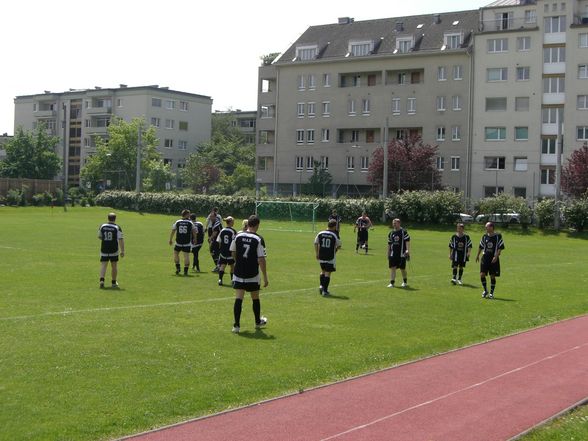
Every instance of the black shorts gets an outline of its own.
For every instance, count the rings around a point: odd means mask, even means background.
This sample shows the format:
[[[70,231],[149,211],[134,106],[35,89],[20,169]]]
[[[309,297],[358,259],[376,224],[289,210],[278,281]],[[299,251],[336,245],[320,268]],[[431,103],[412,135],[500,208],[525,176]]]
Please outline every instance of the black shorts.
[[[364,243],[368,241],[368,230],[359,230],[357,234],[357,242],[360,243]]]
[[[500,262],[498,258],[496,262],[492,263],[492,256],[488,256],[484,255],[481,260],[480,265],[480,272],[491,276],[500,277]]]
[[[320,262],[320,266],[323,271],[328,272],[335,272],[336,270],[335,265],[332,264],[327,262]]]
[[[226,258],[222,256],[219,256],[218,263],[218,265],[223,265],[223,264],[228,265],[232,265],[236,262],[235,261],[232,257],[230,258]]]
[[[101,256],[100,259],[101,262],[108,262],[108,261],[112,262],[116,262],[119,260],[119,256],[117,255],[113,255],[111,256]]]
[[[393,268],[394,267],[402,270],[406,268],[406,259],[405,257],[395,256],[389,256],[388,258],[389,268]]]
[[[233,284],[233,288],[236,289],[243,290],[247,292],[251,292],[260,291],[260,284],[255,282],[245,282],[233,281],[232,284]]]
[[[457,259],[454,254],[452,257],[452,265],[451,263],[452,268],[457,267],[465,267],[467,262],[468,258],[465,257],[464,253],[457,253]]]
[[[187,245],[185,246],[176,244],[174,248],[175,251],[179,252],[183,252],[190,253],[191,251],[191,245]]]
[[[200,250],[202,246],[202,244],[198,244],[200,245],[192,245],[191,249],[192,253],[196,254],[199,253]]]

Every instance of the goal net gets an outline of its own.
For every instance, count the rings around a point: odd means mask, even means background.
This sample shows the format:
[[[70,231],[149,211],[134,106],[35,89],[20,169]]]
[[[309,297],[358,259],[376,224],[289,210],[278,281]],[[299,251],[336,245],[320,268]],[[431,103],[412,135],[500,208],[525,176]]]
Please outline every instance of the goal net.
[[[290,229],[300,231],[316,231],[316,214],[319,204],[315,202],[299,202],[277,201],[256,201],[256,213],[261,219],[290,221],[285,225],[283,229]]]

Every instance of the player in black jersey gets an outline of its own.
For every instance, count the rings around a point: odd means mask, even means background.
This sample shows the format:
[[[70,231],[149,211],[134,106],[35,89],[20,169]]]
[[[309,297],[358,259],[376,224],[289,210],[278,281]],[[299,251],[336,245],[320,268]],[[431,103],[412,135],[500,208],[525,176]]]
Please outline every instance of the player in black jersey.
[[[211,272],[218,272],[219,244],[217,241],[218,235],[222,229],[222,224],[221,217],[218,213],[218,208],[214,207],[211,212],[207,218],[207,229],[209,246],[209,250],[213,261],[215,266]]]
[[[483,298],[493,298],[496,284],[496,277],[500,277],[500,262],[499,258],[501,251],[505,248],[501,234],[494,232],[494,225],[491,221],[485,224],[486,233],[482,237],[476,258],[476,262],[480,261],[480,254],[483,253],[480,265],[480,274],[481,280],[484,290],[482,294]],[[488,293],[486,277],[489,273],[491,281],[491,288]]]
[[[256,329],[261,329],[266,325],[267,321],[266,317],[261,316],[261,308],[259,296],[260,286],[260,277],[259,270],[263,275],[263,286],[268,287],[268,280],[266,266],[266,254],[263,239],[257,233],[260,221],[256,215],[251,215],[248,220],[248,228],[247,232],[241,232],[235,236],[230,246],[230,250],[235,261],[235,268],[233,278],[233,285],[236,297],[233,310],[234,314],[234,321],[232,333],[240,333],[240,320],[242,309],[242,305],[245,292],[250,292],[255,320],[255,325]]]
[[[204,227],[202,223],[197,220],[196,214],[190,214],[190,219],[195,229],[196,239],[192,245],[191,250],[193,255],[193,259],[192,270],[196,269],[200,273],[199,258],[199,253],[204,241]]]
[[[333,209],[331,214],[329,215],[328,219],[329,223],[332,220],[336,222],[336,226],[334,231],[338,238],[340,238],[340,228],[341,216],[337,213],[336,209]]]
[[[188,275],[188,271],[190,263],[190,256],[192,244],[196,242],[196,230],[193,224],[189,218],[190,210],[185,209],[181,212],[182,218],[173,223],[168,244],[171,246],[173,242],[174,236],[176,236],[174,251],[174,259],[176,270],[176,275],[179,275],[180,271],[180,262],[179,253],[184,252],[184,275]]]
[[[456,284],[462,285],[462,277],[466,263],[469,259],[471,253],[472,245],[469,235],[465,234],[464,229],[465,228],[463,223],[458,223],[456,233],[451,238],[449,244],[449,258],[452,263],[452,276],[451,283],[455,285]]]
[[[333,219],[329,220],[327,229],[318,233],[315,239],[314,244],[316,259],[319,261],[321,269],[320,278],[319,294],[326,296],[330,295],[328,288],[329,286],[331,273],[336,271],[336,253],[341,247],[341,242],[336,233],[337,222]]]
[[[406,230],[401,227],[400,219],[395,218],[392,223],[393,229],[388,236],[388,262],[391,273],[390,283],[387,288],[393,288],[395,284],[396,268],[400,269],[403,279],[402,287],[404,288],[408,286],[407,278],[406,263],[410,257],[410,236]]]
[[[109,213],[107,218],[108,222],[100,226],[98,233],[98,237],[101,241],[101,257],[100,284],[100,288],[104,288],[104,283],[108,262],[110,262],[111,266],[112,288],[118,288],[117,275],[118,271],[118,267],[117,263],[120,257],[124,257],[124,242],[122,228],[115,223],[116,217],[116,213]]]
[[[368,252],[368,230],[372,227],[372,223],[365,210],[360,217],[356,221],[354,228],[354,232],[357,231],[356,253],[358,253],[358,250],[360,247],[365,249],[365,254],[369,253]]]
[[[230,268],[230,275],[232,281],[235,263],[230,250],[230,246],[237,232],[233,229],[234,219],[231,215],[224,219],[227,226],[221,230],[216,241],[219,243],[219,261],[218,259],[219,276],[218,285],[221,286],[223,282],[224,270],[228,264]]]

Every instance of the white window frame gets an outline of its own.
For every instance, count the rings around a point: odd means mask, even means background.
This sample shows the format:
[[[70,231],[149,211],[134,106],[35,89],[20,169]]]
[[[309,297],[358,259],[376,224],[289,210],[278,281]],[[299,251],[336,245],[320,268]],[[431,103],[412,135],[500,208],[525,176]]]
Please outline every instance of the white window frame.
[[[488,157],[484,157],[484,169],[487,170],[505,170],[506,168],[506,158],[503,156],[486,156]]]
[[[187,101],[180,101],[180,103],[179,110],[185,112],[189,111],[189,102]]]
[[[400,37],[396,39],[396,50],[400,53],[407,53],[411,51],[414,45],[414,38],[412,37]]]
[[[463,80],[463,65],[454,65],[453,68],[453,80],[460,81],[458,80]]]
[[[446,81],[447,79],[447,71],[446,66],[438,66],[437,71],[437,80],[440,81]]]
[[[516,172],[523,172],[528,171],[528,158],[526,157],[514,157],[513,160],[513,170]]]
[[[174,110],[175,108],[175,101],[173,100],[165,100],[165,109],[170,110]]]
[[[369,170],[369,156],[361,156],[361,171],[364,172]]]
[[[588,48],[588,33],[580,33],[578,37],[578,47],[581,48]]]
[[[329,73],[324,73],[323,76],[323,87],[331,87],[331,74]]]
[[[330,141],[330,129],[328,128],[324,128],[322,129],[321,130],[321,142],[326,143]]]
[[[576,129],[576,139],[579,141],[588,141],[588,126],[577,126]]]
[[[318,45],[304,45],[296,47],[296,51],[295,60],[300,60],[304,61],[313,60],[317,58],[318,52]]]
[[[545,64],[558,63],[564,63],[566,60],[566,48],[562,46],[558,46],[554,47],[543,47],[543,61]]]
[[[304,169],[304,157],[302,156],[296,156],[295,159],[295,170],[298,171],[303,171]]]
[[[416,114],[417,109],[416,104],[416,97],[408,97],[407,100],[407,113],[413,115],[411,114]]]
[[[374,45],[373,40],[350,40],[348,46],[348,53],[354,57],[365,56],[369,55],[373,51]]]
[[[461,139],[461,126],[453,126],[452,129],[452,141],[460,141]]]
[[[578,65],[578,79],[588,79],[588,64],[580,64],[582,65]]]
[[[330,116],[330,101],[323,101],[322,104],[322,115],[325,116]]]
[[[315,130],[313,129],[307,129],[306,138],[307,145],[308,144],[314,144],[315,140]]]
[[[315,90],[316,88],[316,76],[313,74],[309,74],[308,77],[308,89],[311,90]]]
[[[164,148],[173,148],[173,139],[164,139]]]
[[[438,126],[436,129],[436,141],[445,141],[446,133],[446,131],[445,126]]]
[[[306,156],[306,168],[307,172],[310,172],[314,170],[314,157],[312,156]]]
[[[517,141],[528,141],[529,139],[529,127],[527,126],[515,126],[514,131],[514,140]],[[518,132],[519,129],[526,129],[526,136],[524,137],[519,137],[519,133]]]
[[[436,99],[436,110],[440,112],[445,111],[446,111],[446,97],[444,96],[437,96]]]
[[[561,77],[545,77],[543,80],[543,93],[565,93],[565,77]]]
[[[504,53],[508,52],[508,38],[498,38],[494,39],[489,39],[487,42],[487,52],[490,53]]]
[[[526,52],[530,50],[531,48],[531,37],[529,36],[523,36],[521,37],[517,37],[517,51],[520,52]]]
[[[459,95],[455,95],[453,96],[452,97],[452,110],[455,111],[460,111],[462,110],[461,103],[461,96]]]
[[[549,16],[544,18],[544,33],[548,34],[551,33],[561,33],[566,31],[566,18],[565,14],[560,16]]]
[[[175,128],[175,120],[171,119],[165,119],[165,129],[166,129],[170,130]]]
[[[577,98],[577,110],[588,110],[588,95],[578,95]]]
[[[533,24],[537,22],[537,14],[536,10],[525,10],[524,13],[524,22],[527,24]]]
[[[528,66],[520,66],[516,68],[516,81],[529,81],[530,79],[530,67]]]
[[[184,140],[179,140],[178,143],[178,149],[181,150],[187,150],[188,141]]]
[[[484,140],[487,142],[501,142],[506,141],[506,127],[492,126],[488,127],[484,127]],[[495,138],[487,136],[492,129],[497,135]]]
[[[365,98],[363,99],[362,100],[362,114],[365,115],[369,115],[371,110],[370,98]]]
[[[392,114],[395,115],[400,115],[401,111],[400,110],[400,98],[392,98]]]
[[[542,185],[554,185],[555,183],[555,172],[556,172],[555,168],[543,167],[541,168],[540,169],[540,181]]]
[[[320,159],[320,168],[323,170],[328,170],[329,168],[329,157],[327,156],[321,156]]]
[[[297,103],[297,117],[300,118],[304,118],[305,116],[305,103],[301,102]]]
[[[300,91],[302,91],[306,89],[305,84],[305,75],[298,75],[297,78],[297,89]]]
[[[160,118],[158,117],[151,117],[151,119],[150,124],[155,127],[158,128],[160,127]]]
[[[459,171],[460,169],[460,156],[451,156],[451,160],[450,158],[451,164],[451,171]]]
[[[463,37],[461,32],[452,32],[450,33],[445,33],[444,36],[444,46],[448,49],[458,49],[462,46]]]
[[[436,169],[439,171],[443,171],[444,169],[445,164],[444,157],[442,156],[436,156]]]
[[[304,144],[305,134],[305,130],[303,129],[296,129],[296,143],[300,145],[300,144]]]
[[[487,72],[486,77],[487,82],[504,82],[508,80],[508,68],[504,67],[498,67],[496,68],[487,68]],[[495,77],[494,78],[493,74],[500,74]]]
[[[348,115],[352,116],[356,115],[355,100],[353,99],[349,99],[348,102]]]
[[[309,118],[312,118],[316,116],[316,103],[314,102],[308,102],[307,105],[307,114]]]
[[[354,171],[355,169],[355,164],[354,166],[355,161],[354,160],[354,156],[346,156],[346,165],[347,171]]]

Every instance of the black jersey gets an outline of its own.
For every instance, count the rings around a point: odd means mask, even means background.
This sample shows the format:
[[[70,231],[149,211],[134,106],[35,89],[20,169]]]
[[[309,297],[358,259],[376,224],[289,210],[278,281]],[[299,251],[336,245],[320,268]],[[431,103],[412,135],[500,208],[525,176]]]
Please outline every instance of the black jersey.
[[[256,234],[248,232],[243,232],[236,235],[230,245],[230,251],[236,253],[236,259],[234,271],[234,281],[246,283],[259,283],[260,279],[258,258],[266,257],[265,247],[262,245],[263,239]]]
[[[472,243],[469,236],[465,234],[461,236],[454,234],[451,238],[449,243],[449,247],[451,251],[451,255],[452,261],[457,262],[465,262],[467,258],[467,254],[468,250],[472,248]]]
[[[484,256],[493,257],[496,255],[496,250],[501,250],[505,248],[503,240],[501,234],[497,233],[492,235],[484,234],[480,242],[479,247],[483,252]]]
[[[222,229],[217,238],[217,241],[220,245],[220,256],[226,259],[231,258],[230,246],[236,234],[236,232],[233,228],[229,227],[224,227],[226,228]]]
[[[98,237],[101,241],[101,256],[115,256],[119,254],[119,240],[123,238],[123,233],[121,227],[114,223],[105,223],[100,226],[98,234]]]
[[[216,216],[216,217],[207,219],[207,232],[209,238],[213,235],[213,232],[217,232],[217,236],[222,229],[222,221],[220,216]]]
[[[314,243],[318,245],[319,249],[319,262],[331,263],[335,264],[335,257],[337,248],[341,247],[341,242],[338,238],[335,232],[327,230],[318,233],[315,239]]]
[[[331,214],[328,218],[328,220],[329,222],[334,220],[336,223],[336,229],[338,232],[340,228],[341,216],[337,214]]]
[[[403,227],[398,230],[392,230],[389,234],[388,239],[388,243],[390,246],[390,253],[389,257],[404,257],[406,250],[406,243],[410,241],[410,235]]]
[[[356,225],[359,231],[367,231],[367,230],[371,224],[369,217],[363,218],[364,217],[359,217],[356,222]]]
[[[194,226],[191,220],[187,219],[179,219],[172,225],[172,230],[176,231],[176,246],[190,246],[192,242],[192,231]]]
[[[195,245],[198,246],[198,245],[202,245],[204,240],[204,227],[202,223],[198,221],[192,221],[193,225],[195,229],[196,235],[196,241]]]

